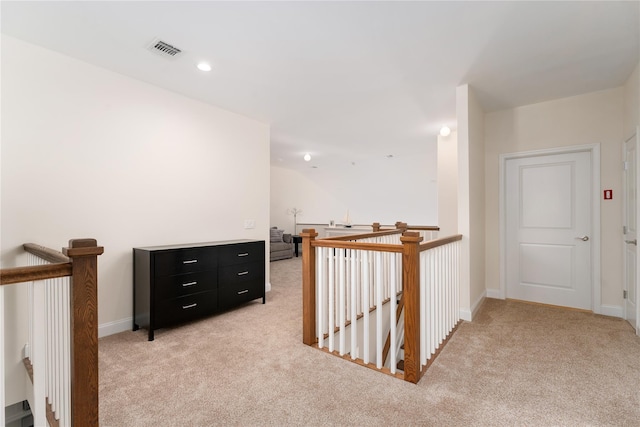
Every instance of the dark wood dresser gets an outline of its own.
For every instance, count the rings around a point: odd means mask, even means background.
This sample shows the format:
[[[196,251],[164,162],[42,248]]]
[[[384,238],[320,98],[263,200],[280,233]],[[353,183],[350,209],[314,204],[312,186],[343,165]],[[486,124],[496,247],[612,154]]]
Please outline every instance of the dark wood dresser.
[[[252,240],[237,240],[230,241],[134,248],[134,280],[133,329],[147,328],[149,341],[154,340],[154,330],[205,316],[231,308],[248,301],[261,298],[265,304],[265,242]]]

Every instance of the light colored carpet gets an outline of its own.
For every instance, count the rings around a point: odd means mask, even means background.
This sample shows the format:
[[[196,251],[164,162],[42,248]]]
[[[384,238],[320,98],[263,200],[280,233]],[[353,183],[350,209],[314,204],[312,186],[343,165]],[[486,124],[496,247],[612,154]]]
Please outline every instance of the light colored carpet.
[[[578,312],[508,301],[487,300],[473,323],[463,323],[419,384],[409,384],[301,344],[301,257],[271,263],[271,291],[264,306],[259,299],[238,309],[175,328],[158,330],[154,342],[147,342],[146,331],[126,332],[100,339],[100,421],[102,426],[253,426],[402,425],[467,426],[471,425],[584,426],[640,426],[640,340],[625,321]]]

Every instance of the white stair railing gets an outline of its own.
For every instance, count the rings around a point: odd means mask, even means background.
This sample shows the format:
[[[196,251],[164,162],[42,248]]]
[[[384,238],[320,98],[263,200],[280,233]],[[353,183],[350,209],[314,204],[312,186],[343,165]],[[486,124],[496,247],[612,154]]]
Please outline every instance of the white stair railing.
[[[456,241],[431,249],[422,251],[420,255],[421,270],[420,290],[421,298],[420,302],[421,334],[420,340],[421,354],[421,364],[426,365],[436,351],[453,330],[459,321],[459,291],[460,279],[459,275],[460,257],[460,242]]]
[[[33,393],[29,400],[34,419],[34,425],[95,427],[99,425],[98,388],[97,279],[97,258],[105,250],[93,239],[72,239],[62,253],[31,243],[24,243],[23,248],[28,255],[29,266],[25,266],[0,269],[0,318],[3,317],[2,287],[6,285],[28,286],[29,339],[24,348],[24,363],[33,385]],[[4,390],[0,395],[0,404],[4,398]]]
[[[34,417],[34,425],[45,425],[46,415],[46,408],[41,402],[48,403],[54,416],[60,427],[71,427],[70,372],[70,306],[69,295],[70,278],[67,276],[28,283],[29,303],[29,341],[26,347],[25,356],[29,358],[33,367],[33,381],[34,401],[32,405],[32,410]],[[29,266],[52,264],[50,262],[29,253],[27,262]]]
[[[396,295],[402,288],[399,264],[400,258],[398,253],[319,247],[316,250],[316,286],[318,346],[331,352],[335,351],[340,355],[350,354],[351,359],[361,358],[366,362],[382,366],[382,349],[391,323],[395,337],[395,317]],[[381,310],[375,310],[374,318],[370,318],[370,313],[379,306]],[[382,311],[382,306],[389,303],[393,306]],[[386,311],[392,313],[385,316]]]
[[[4,349],[4,338],[5,334],[4,329],[4,287],[0,285],[0,378],[2,378],[3,382],[2,386],[0,386],[0,426],[5,426],[5,412],[4,408],[6,407],[4,385],[5,372],[4,369],[5,362],[4,357],[5,352]]]
[[[401,229],[315,240],[315,230],[304,230],[301,234],[303,238],[303,312],[315,315],[303,317],[303,342],[353,360],[358,360],[367,366],[396,375],[399,357],[405,336],[410,346],[405,348],[405,369],[402,375],[406,381],[417,382],[430,362],[458,324],[459,318],[460,235],[440,239],[424,241],[425,234],[431,237],[438,230],[423,230],[404,233]],[[400,294],[403,302],[400,314],[397,298]],[[405,319],[409,328],[404,331]]]

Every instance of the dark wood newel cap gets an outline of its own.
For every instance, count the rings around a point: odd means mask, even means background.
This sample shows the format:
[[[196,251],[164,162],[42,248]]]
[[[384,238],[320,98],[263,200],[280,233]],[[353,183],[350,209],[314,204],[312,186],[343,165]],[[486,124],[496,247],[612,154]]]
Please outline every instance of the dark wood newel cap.
[[[303,229],[301,233],[300,234],[301,237],[317,237],[318,235],[318,233],[314,230],[316,229]]]
[[[423,239],[420,235],[420,233],[418,232],[409,231],[405,231],[400,238],[401,242],[415,242],[417,243],[422,241]]]
[[[71,239],[69,242],[69,247],[63,249],[63,253],[69,257],[80,256],[95,256],[100,255],[104,252],[104,248],[101,246],[97,246],[97,239],[86,238],[84,239]]]

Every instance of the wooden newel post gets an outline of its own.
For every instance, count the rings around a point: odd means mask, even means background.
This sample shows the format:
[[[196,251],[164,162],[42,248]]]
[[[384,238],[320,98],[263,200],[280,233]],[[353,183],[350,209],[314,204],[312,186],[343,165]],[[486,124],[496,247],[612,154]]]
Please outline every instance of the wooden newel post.
[[[378,222],[374,222],[372,225],[372,231],[375,232],[379,232],[380,230],[380,223]]]
[[[401,222],[399,221],[395,223],[396,229],[400,229],[403,233],[407,231],[408,226],[407,223]]]
[[[99,426],[98,405],[98,322],[97,286],[97,256],[104,252],[104,248],[97,245],[97,241],[93,239],[75,239],[69,241],[69,248],[63,248],[63,253],[72,260],[72,274],[70,284],[70,321],[71,343],[70,351],[71,375],[71,419],[74,426]]]
[[[416,383],[419,381],[421,373],[420,352],[420,267],[419,258],[420,256],[419,245],[423,239],[418,232],[404,232],[400,239],[403,245],[402,259],[403,277],[404,311],[405,311],[404,328],[404,380],[409,382]]]
[[[316,250],[311,244],[319,234],[313,229],[304,229],[300,235],[302,237],[303,279],[303,343],[307,345],[311,345],[315,344],[317,340],[316,329],[316,285],[315,281],[316,275]]]

